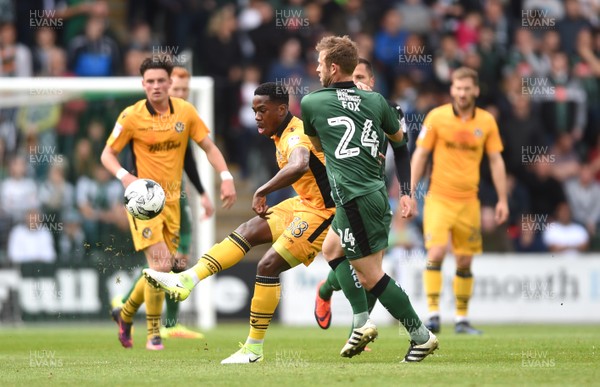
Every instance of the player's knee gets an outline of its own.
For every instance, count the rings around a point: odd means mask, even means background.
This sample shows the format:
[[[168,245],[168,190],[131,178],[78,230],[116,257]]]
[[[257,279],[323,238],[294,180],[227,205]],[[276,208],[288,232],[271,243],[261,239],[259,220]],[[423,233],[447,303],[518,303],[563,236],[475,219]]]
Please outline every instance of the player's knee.
[[[456,264],[457,268],[465,269],[469,269],[471,266],[472,261],[473,257],[471,256],[466,256],[458,255],[460,256],[456,256]]]
[[[253,219],[242,224],[234,231],[242,236],[253,246],[259,245],[265,243],[265,237],[261,234],[263,234],[263,229],[254,224]]]
[[[289,269],[289,266],[286,261],[277,254],[276,253],[272,254],[267,253],[259,262],[257,266],[257,275],[273,277],[279,276],[285,270]]]
[[[446,249],[441,247],[433,247],[428,250],[428,252],[427,257],[428,261],[438,263],[444,262],[443,261],[446,254]]]

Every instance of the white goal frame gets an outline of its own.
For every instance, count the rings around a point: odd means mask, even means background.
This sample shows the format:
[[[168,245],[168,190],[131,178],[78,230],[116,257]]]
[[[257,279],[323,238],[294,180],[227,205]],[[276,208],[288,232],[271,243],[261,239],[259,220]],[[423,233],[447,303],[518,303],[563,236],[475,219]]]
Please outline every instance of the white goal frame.
[[[47,103],[59,103],[70,99],[84,92],[120,92],[143,93],[141,82],[141,77],[69,77],[7,78],[0,77],[0,107],[9,107]],[[214,102],[213,98],[214,80],[209,77],[192,77],[190,83],[190,102],[195,106],[206,125],[212,130],[210,136],[214,139]],[[197,315],[197,325],[203,329],[212,329],[216,324],[216,310],[214,300],[214,277],[209,277],[198,284],[197,289],[190,297]],[[215,216],[200,222],[192,220],[193,224],[192,262],[215,243]],[[197,145],[194,149],[198,168],[203,184],[215,207],[219,205],[219,195],[215,195],[214,189],[215,183],[214,171],[204,154]],[[200,203],[198,195],[191,195],[190,202],[194,214],[200,214]]]

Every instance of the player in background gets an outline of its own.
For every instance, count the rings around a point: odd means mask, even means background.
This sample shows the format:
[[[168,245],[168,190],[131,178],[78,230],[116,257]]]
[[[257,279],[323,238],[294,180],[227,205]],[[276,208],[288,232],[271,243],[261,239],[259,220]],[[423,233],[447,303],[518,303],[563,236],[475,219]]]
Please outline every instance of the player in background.
[[[186,270],[190,255],[192,229],[191,222],[192,215],[189,205],[186,187],[183,179],[182,183],[180,203],[181,216],[180,223],[180,241],[177,251],[172,271],[176,273]],[[165,323],[160,330],[161,338],[178,338],[203,339],[204,335],[189,329],[178,322],[179,303],[170,298],[166,299]],[[184,171],[200,195],[200,200],[204,213],[205,218],[211,217],[214,212],[213,205],[201,182],[190,141],[187,148],[184,161]],[[175,97],[187,100],[189,96],[190,73],[184,68],[177,66],[173,68],[171,76],[172,84],[168,92],[170,97]],[[131,288],[125,296],[119,295],[112,300],[112,309],[122,308],[135,287],[135,283],[141,280],[145,281],[140,270],[140,275]]]
[[[412,157],[412,193],[416,192],[417,185],[423,175],[430,153],[433,152],[433,166],[428,194],[425,199],[423,219],[424,238],[427,251],[427,263],[423,278],[429,313],[428,328],[433,332],[440,332],[439,300],[442,287],[442,276],[441,267],[447,251],[448,241],[451,235],[452,251],[456,260],[456,272],[453,285],[456,299],[455,333],[478,334],[482,332],[471,326],[467,318],[468,303],[473,291],[473,276],[471,270],[473,255],[482,253],[480,204],[478,197],[478,186],[480,178],[480,165],[483,153],[487,154],[498,201],[495,210],[495,219],[498,224],[505,222],[508,216],[505,167],[501,154],[503,148],[497,125],[493,116],[485,110],[476,107],[475,101],[479,94],[478,74],[474,70],[463,67],[453,71],[450,92],[453,102],[433,109],[426,117],[416,143],[416,149]]]
[[[406,294],[400,286],[382,270],[383,253],[387,245],[392,214],[389,204],[384,178],[382,154],[385,136],[398,143],[403,140],[398,117],[379,93],[359,90],[352,81],[352,74],[358,62],[358,51],[355,43],[347,37],[328,36],[322,39],[315,47],[319,54],[317,72],[324,88],[304,97],[301,104],[306,133],[317,150],[323,150],[327,160],[327,172],[336,206],[336,214],[323,245],[323,255],[335,272],[345,294],[353,303],[354,332],[343,350],[360,353],[368,343],[377,337],[377,328],[369,318],[366,296],[359,300],[351,300],[344,287],[345,273],[350,271],[349,260],[362,286],[381,302],[384,307],[405,327],[411,338],[409,349],[403,361],[412,362],[421,361],[438,347],[438,340],[424,325],[416,314]],[[404,196],[399,204],[404,217],[413,212],[414,202]]]
[[[240,226],[227,238],[204,254],[195,267],[178,275],[162,273],[151,270],[144,271],[149,281],[178,299],[185,299],[200,280],[226,269],[239,262],[253,246],[273,242],[271,247],[258,263],[255,287],[250,314],[250,331],[246,341],[237,352],[223,360],[222,364],[259,362],[263,360],[263,344],[265,335],[280,298],[280,273],[300,264],[309,265],[321,248],[325,235],[334,216],[335,208],[331,195],[331,189],[326,174],[323,152],[316,152],[304,132],[302,121],[288,111],[289,97],[288,92],[276,83],[270,82],[261,85],[255,90],[252,107],[254,111],[259,133],[274,140],[277,150],[277,160],[281,171],[255,192],[252,207],[258,215]],[[298,196],[286,200],[271,208],[266,205],[266,195],[290,185],[294,188]],[[355,282],[348,271],[349,280],[354,290],[364,295],[364,289],[355,286]]]
[[[171,76],[172,66],[170,62],[156,58],[146,58],[141,65],[142,84],[147,98],[127,107],[120,115],[101,155],[102,164],[121,181],[125,187],[139,178],[149,178],[159,183],[166,192],[166,204],[160,215],[151,220],[143,221],[128,215],[134,245],[137,251],[143,250],[149,267],[162,272],[171,271],[179,242],[181,182],[185,155],[189,139],[193,139],[205,152],[210,163],[221,176],[221,199],[225,208],[230,208],[236,200],[233,178],[220,151],[208,136],[209,131],[193,106],[182,99],[169,97],[168,91],[172,83]],[[112,314],[119,327],[118,339],[126,349],[133,346],[131,332],[133,316],[142,304],[146,302],[147,326],[147,350],[161,350],[163,346],[159,331],[164,293],[155,289],[142,280],[137,282],[134,289],[122,309],[115,309]],[[136,176],[123,168],[117,158],[119,154],[131,141]]]
[[[391,101],[387,101],[391,108],[397,112],[399,122],[402,130],[405,135],[401,142],[390,142],[394,153],[395,168],[398,181],[400,185],[400,195],[410,197],[409,186],[410,188],[410,157],[407,144],[406,127],[404,123],[404,114],[399,106]],[[331,323],[331,299],[333,292],[342,290],[334,271],[330,271],[328,277],[319,283],[315,302],[315,310],[314,312],[317,323],[322,329],[328,329]],[[359,58],[358,63],[352,74],[353,81],[360,89],[371,91],[375,85],[375,78],[372,66],[370,62],[363,58]],[[370,292],[366,292],[367,297],[368,311],[370,314],[377,300]],[[410,212],[407,217],[413,216]],[[383,150],[387,149],[384,145]]]

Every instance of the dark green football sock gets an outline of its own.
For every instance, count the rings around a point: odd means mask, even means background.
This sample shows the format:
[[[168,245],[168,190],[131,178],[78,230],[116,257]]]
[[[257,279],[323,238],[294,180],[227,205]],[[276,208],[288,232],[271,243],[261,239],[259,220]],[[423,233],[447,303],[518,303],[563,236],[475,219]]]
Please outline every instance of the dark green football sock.
[[[429,338],[429,332],[417,315],[410,302],[408,296],[400,286],[386,274],[385,274],[370,291],[373,295],[377,297],[381,303],[393,317],[400,321],[400,322],[408,332],[412,340],[419,344],[425,343]]]
[[[319,289],[319,295],[322,299],[327,300],[331,299],[333,292],[341,289],[339,282],[335,273],[332,269],[328,274],[326,281],[323,283]]]
[[[366,292],[367,301],[368,311],[369,315],[370,315],[377,301],[377,297],[375,297],[372,293],[368,292]]]
[[[165,327],[170,328],[176,325],[178,316],[179,307],[179,303],[170,297],[166,297],[165,302],[166,300],[166,316]]]
[[[333,270],[340,286],[345,296],[350,303],[353,311],[353,322],[354,326],[360,327],[364,325],[368,318],[368,309],[366,293],[353,270],[348,260],[347,260],[345,256],[334,259],[328,263]]]

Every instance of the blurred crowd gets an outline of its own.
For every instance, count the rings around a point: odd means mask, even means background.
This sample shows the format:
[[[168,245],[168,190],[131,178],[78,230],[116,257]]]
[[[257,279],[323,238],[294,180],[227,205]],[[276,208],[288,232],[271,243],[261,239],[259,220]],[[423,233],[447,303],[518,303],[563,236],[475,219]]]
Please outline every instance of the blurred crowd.
[[[276,171],[273,144],[257,134],[250,105],[254,89],[263,81],[274,81],[287,86],[292,95],[290,110],[298,116],[301,97],[319,88],[314,46],[325,34],[349,35],[358,43],[361,56],[374,63],[377,91],[404,108],[411,148],[429,109],[449,101],[448,89],[452,70],[465,65],[479,71],[481,94],[477,104],[496,115],[505,148],[511,216],[508,226],[494,224],[493,207],[496,199],[487,163],[482,164],[480,193],[485,251],[576,252],[600,249],[600,0],[344,0],[230,1],[208,0],[72,0],[66,1],[0,0],[0,77],[35,77],[138,76],[139,65],[145,57],[163,56],[199,75],[214,77],[215,135],[230,164],[238,166],[240,176],[253,184]],[[4,261],[84,259],[85,247],[107,249],[128,232],[121,204],[121,186],[99,164],[98,156],[120,110],[132,101],[116,98],[79,98],[53,103],[23,103],[13,106],[5,101],[0,106],[0,250]],[[411,222],[395,221],[392,233],[394,245],[413,244],[421,222],[419,218]],[[24,245],[37,247],[32,254]],[[426,190],[426,180],[418,189]]]

